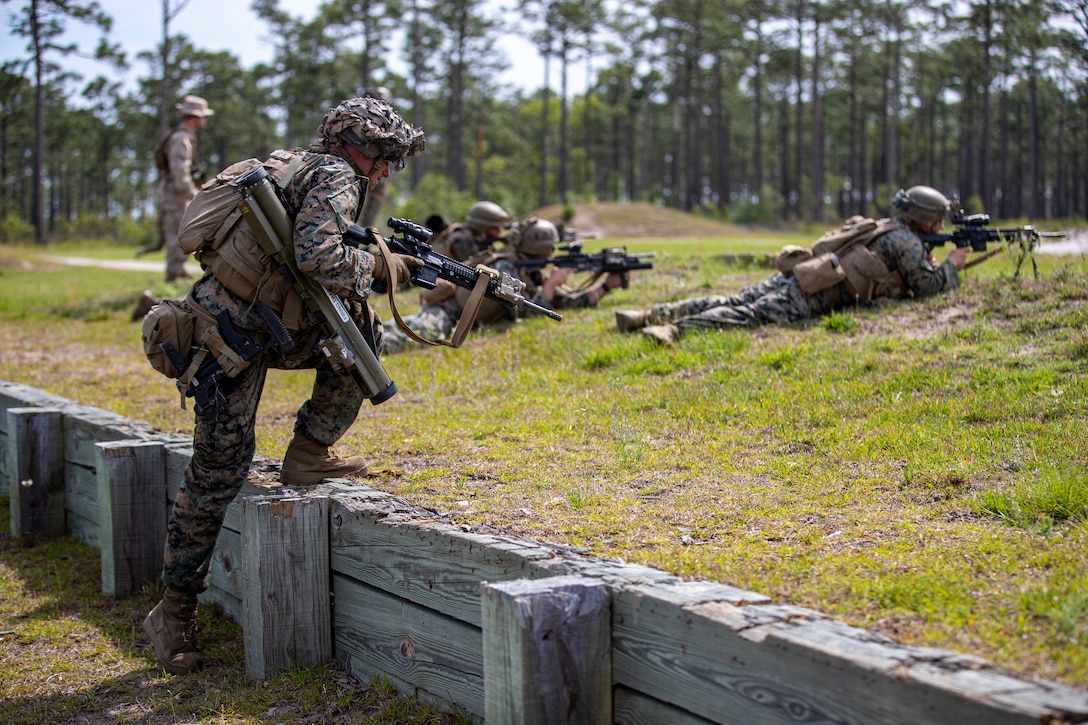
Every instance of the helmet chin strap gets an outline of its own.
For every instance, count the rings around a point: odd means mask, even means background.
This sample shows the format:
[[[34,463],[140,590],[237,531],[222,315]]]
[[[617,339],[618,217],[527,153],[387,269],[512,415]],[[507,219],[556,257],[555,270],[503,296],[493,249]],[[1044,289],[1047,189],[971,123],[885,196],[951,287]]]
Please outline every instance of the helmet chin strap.
[[[330,149],[338,156],[348,162],[358,176],[367,177],[368,175],[363,172],[348,149],[354,148],[338,141],[330,145]]]

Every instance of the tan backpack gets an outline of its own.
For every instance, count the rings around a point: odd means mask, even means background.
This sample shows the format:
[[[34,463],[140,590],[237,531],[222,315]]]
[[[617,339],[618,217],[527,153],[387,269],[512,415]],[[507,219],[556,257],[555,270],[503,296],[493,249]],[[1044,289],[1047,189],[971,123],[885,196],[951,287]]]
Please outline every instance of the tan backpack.
[[[252,157],[229,166],[203,185],[184,213],[178,235],[180,246],[185,252],[195,254],[202,267],[209,270],[231,292],[244,300],[266,302],[280,315],[289,330],[298,331],[304,317],[303,304],[298,294],[279,272],[248,227],[243,224],[236,184],[237,180],[253,169],[263,166],[282,190],[291,181],[304,160],[303,153],[276,151],[264,163]]]
[[[241,211],[238,205],[237,180],[254,169],[263,165],[282,190],[289,183],[303,160],[302,154],[285,151],[276,151],[264,162],[254,158],[245,159],[229,166],[203,185],[185,210],[178,231],[179,246],[184,252],[198,255],[205,250],[217,248],[241,220]]]
[[[844,283],[849,294],[858,302],[870,302],[879,297],[896,297],[902,295],[902,283],[900,275],[889,270],[882,260],[865,246],[878,236],[903,227],[899,220],[885,219],[877,220],[857,215],[849,218],[841,227],[826,232],[808,249],[792,245],[785,246],[775,258],[776,268],[784,274],[795,276],[804,293],[814,294]]]
[[[169,161],[166,150],[169,143],[176,134],[181,133],[189,135],[195,145],[196,136],[183,127],[172,130],[161,138],[154,151],[153,157],[157,170],[161,176],[165,175],[168,171],[169,165]]]

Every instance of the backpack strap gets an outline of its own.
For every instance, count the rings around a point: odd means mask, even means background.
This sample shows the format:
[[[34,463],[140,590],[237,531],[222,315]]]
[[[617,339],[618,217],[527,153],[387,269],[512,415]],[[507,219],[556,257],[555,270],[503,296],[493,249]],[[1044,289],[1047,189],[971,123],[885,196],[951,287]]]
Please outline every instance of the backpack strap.
[[[297,153],[292,155],[291,159],[281,172],[282,176],[276,183],[277,187],[282,191],[290,184],[303,162],[303,154]]]

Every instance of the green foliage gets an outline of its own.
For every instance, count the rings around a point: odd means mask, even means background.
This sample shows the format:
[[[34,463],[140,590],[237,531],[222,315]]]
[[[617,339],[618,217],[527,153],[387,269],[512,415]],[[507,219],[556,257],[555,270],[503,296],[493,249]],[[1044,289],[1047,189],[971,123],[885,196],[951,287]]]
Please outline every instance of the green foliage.
[[[33,239],[34,231],[33,226],[17,216],[11,213],[6,213],[0,219],[0,243],[24,242],[28,242]]]
[[[48,235],[96,233],[84,216],[141,218],[154,204],[156,178],[149,157],[163,127],[175,124],[172,103],[184,92],[206,96],[217,112],[200,136],[201,163],[208,174],[246,156],[263,156],[276,147],[308,146],[328,105],[381,82],[394,90],[397,111],[426,130],[429,148],[398,184],[396,205],[407,204],[420,170],[449,177],[459,193],[495,200],[519,217],[552,202],[566,207],[598,200],[652,202],[742,224],[820,223],[854,214],[883,215],[897,186],[920,181],[944,188],[986,189],[990,199],[974,194],[964,203],[970,210],[1014,217],[1084,219],[1083,198],[1055,159],[1068,156],[1071,169],[1081,166],[1085,110],[1081,42],[1068,7],[1041,14],[1047,3],[1007,4],[956,18],[946,33],[917,36],[907,49],[882,42],[903,18],[862,3],[856,12],[875,19],[870,32],[848,37],[832,22],[831,42],[842,51],[835,64],[815,64],[810,24],[801,23],[797,33],[776,34],[776,25],[794,20],[785,6],[768,5],[738,21],[731,8],[709,23],[688,3],[560,3],[545,14],[527,10],[538,2],[492,14],[485,3],[410,7],[380,1],[366,14],[347,10],[351,4],[331,2],[309,18],[295,17],[262,0],[254,8],[276,42],[270,62],[245,69],[231,52],[209,51],[180,36],[171,39],[169,58],[160,59],[155,38],[132,50],[147,70],[131,92],[118,81],[124,64],[110,45],[111,18],[95,2],[51,2],[14,6],[6,19],[26,50],[0,71],[0,104],[4,118],[4,205],[27,221],[39,218],[32,199],[48,198]],[[545,78],[518,79],[517,87],[499,85],[494,78],[506,61],[497,50],[501,36],[515,34],[525,49],[592,48],[587,82],[544,92]],[[104,75],[85,81],[57,63],[77,48],[54,41],[77,23],[91,23],[103,32],[95,53]],[[798,70],[818,68],[825,102],[820,128],[794,134],[794,121],[806,115],[796,96],[781,89],[801,83]],[[944,148],[998,147],[1006,164],[969,164],[970,156],[944,154]],[[943,8],[921,4],[910,21],[915,28],[944,24]],[[882,153],[858,153],[859,148],[879,149],[887,124],[904,139],[891,161]],[[883,93],[883,73],[847,70],[899,68],[905,96]],[[997,46],[976,42],[990,27],[1013,28],[1018,41]],[[456,212],[449,199],[422,199],[411,214]],[[42,90],[44,128],[35,128],[35,65],[45,72]],[[38,131],[44,136],[43,189],[30,164]],[[1001,96],[964,96],[962,87],[1003,88]],[[569,55],[549,70],[566,73],[577,59]],[[675,75],[683,68],[707,69],[686,80]],[[393,71],[388,58],[402,56],[409,67]],[[940,153],[953,160],[926,173]],[[158,118],[159,94],[165,93],[166,118]],[[411,35],[388,31],[409,25],[420,30]],[[1034,178],[1016,178],[1017,169],[1030,169]],[[613,34],[625,43],[599,42]],[[367,38],[365,51],[351,38]],[[576,16],[570,25],[554,18]]]
[[[1052,627],[1052,634],[1061,638],[1075,641],[1083,634],[1088,622],[1088,591],[1083,581],[1075,582],[1068,581],[1059,583],[1052,588],[1048,587],[1023,593],[1020,599],[1020,608],[1025,615],[1034,619],[1044,621]]]
[[[857,321],[849,315],[839,312],[835,312],[820,319],[820,326],[827,331],[837,333],[848,333],[857,329],[859,325]]]
[[[760,354],[760,363],[776,371],[789,372],[795,369],[796,365],[803,360],[808,351],[804,345],[796,348],[790,347],[778,348],[764,352]]]
[[[1014,526],[1026,528],[1042,527],[1049,531],[1055,524],[1068,522],[1073,523],[1088,521],[1088,477],[1080,472],[1047,471],[1037,472],[1030,478],[1009,489],[983,491],[977,494],[973,503],[977,511],[1002,520]]]
[[[152,221],[139,222],[127,216],[118,216],[107,219],[85,211],[75,219],[59,224],[57,231],[63,238],[77,240],[99,240],[106,239],[144,245],[158,234]]]
[[[432,214],[441,214],[450,222],[462,221],[475,200],[472,195],[465,192],[459,192],[448,178],[437,172],[432,172],[425,176],[422,182],[417,186],[412,195],[396,206],[392,215],[410,219],[421,224]]]
[[[766,185],[756,197],[744,197],[733,206],[732,221],[738,224],[768,224],[780,220],[781,196]]]
[[[981,197],[976,194],[970,196],[966,201],[962,202],[963,208],[968,214],[982,213],[986,213],[986,207],[981,198]]]

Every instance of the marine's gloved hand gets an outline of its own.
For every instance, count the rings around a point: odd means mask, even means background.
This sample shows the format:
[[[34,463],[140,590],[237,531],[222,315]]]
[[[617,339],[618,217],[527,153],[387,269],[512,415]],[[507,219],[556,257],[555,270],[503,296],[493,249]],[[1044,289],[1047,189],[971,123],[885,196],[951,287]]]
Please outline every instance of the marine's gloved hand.
[[[422,262],[415,257],[408,255],[390,254],[391,263],[395,269],[397,284],[407,281],[410,276],[412,268],[421,266]],[[390,276],[385,257],[380,254],[374,254],[373,279],[388,285]]]
[[[966,259],[971,248],[964,246],[966,247],[957,247],[951,250],[947,258],[952,261],[957,270],[964,270],[966,263]]]

